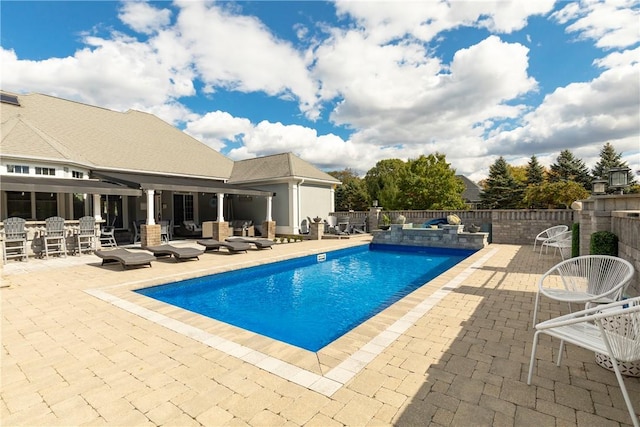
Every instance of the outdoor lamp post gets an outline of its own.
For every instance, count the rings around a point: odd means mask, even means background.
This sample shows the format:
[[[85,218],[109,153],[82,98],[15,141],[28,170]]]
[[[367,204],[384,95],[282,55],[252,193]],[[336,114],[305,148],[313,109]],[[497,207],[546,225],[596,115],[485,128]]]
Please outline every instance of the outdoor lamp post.
[[[603,179],[597,179],[592,181],[592,184],[593,188],[592,193],[595,195],[601,195],[605,194],[607,181]]]
[[[628,179],[628,172],[631,170],[628,168],[621,167],[617,168],[612,168],[608,170],[609,176],[609,188],[620,189],[620,194],[622,194],[625,188],[629,186]]]

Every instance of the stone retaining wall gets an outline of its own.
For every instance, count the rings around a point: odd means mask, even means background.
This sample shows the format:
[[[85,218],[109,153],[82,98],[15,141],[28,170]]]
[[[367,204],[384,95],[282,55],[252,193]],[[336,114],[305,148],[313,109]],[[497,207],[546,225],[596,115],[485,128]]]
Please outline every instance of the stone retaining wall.
[[[452,225],[444,225],[437,229],[425,228],[413,228],[411,224],[399,225],[401,224],[392,224],[389,230],[374,230],[372,243],[443,248],[478,250],[488,245],[488,233],[479,232],[475,233],[463,232],[464,226]]]

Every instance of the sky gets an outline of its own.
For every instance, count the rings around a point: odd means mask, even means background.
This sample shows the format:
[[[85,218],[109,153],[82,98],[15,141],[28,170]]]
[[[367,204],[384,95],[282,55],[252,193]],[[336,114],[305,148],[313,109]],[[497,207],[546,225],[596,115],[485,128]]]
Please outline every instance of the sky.
[[[476,182],[487,177],[490,165],[501,155],[512,166],[526,165],[533,154],[544,167],[555,163],[560,150],[569,150],[593,169],[604,144],[609,141],[632,169],[640,171],[640,0],[580,1],[525,0],[411,1],[172,1],[1,1],[0,6],[0,89],[17,93],[42,93],[119,111],[138,110],[152,113],[234,160],[291,152],[326,171],[349,169],[362,176],[381,159],[412,159],[437,152],[445,155],[452,168]]]

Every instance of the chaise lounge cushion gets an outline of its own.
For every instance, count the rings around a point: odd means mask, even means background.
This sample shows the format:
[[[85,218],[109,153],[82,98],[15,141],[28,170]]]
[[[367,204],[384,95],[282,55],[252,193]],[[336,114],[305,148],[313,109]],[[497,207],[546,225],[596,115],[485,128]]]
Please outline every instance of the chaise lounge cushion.
[[[199,256],[203,254],[205,250],[189,247],[178,247],[167,244],[156,246],[150,246],[143,248],[153,253],[157,257],[168,256],[172,256],[178,261],[189,259],[199,259]]]
[[[205,251],[219,251],[220,248],[223,247],[227,249],[229,253],[247,252],[250,247],[249,243],[245,242],[223,242],[213,239],[205,239],[201,240],[198,240],[197,243],[205,247]]]
[[[131,251],[124,248],[114,248],[116,249],[104,250],[97,250],[93,253],[102,259],[102,265],[109,263],[119,262],[125,270],[127,267],[134,266],[147,265],[151,266],[151,261],[155,261],[155,256],[147,252],[139,251]]]
[[[247,243],[252,244],[258,249],[264,249],[268,248],[272,249],[274,241],[264,238],[259,238],[245,237],[236,236],[225,239],[228,242],[243,242]]]

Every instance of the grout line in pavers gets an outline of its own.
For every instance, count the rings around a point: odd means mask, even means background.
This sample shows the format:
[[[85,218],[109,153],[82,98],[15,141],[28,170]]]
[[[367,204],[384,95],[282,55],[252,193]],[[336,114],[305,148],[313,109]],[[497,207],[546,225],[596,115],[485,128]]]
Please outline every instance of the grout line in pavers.
[[[270,355],[255,350],[161,314],[106,292],[113,287],[85,290],[86,293],[115,306],[201,343],[299,385],[330,397],[355,376],[369,363],[384,351],[400,336],[415,324],[416,320],[421,318],[461,284],[465,280],[497,253],[499,249],[493,249],[474,262],[416,305],[412,309],[382,331],[336,366],[323,375],[317,374]]]

